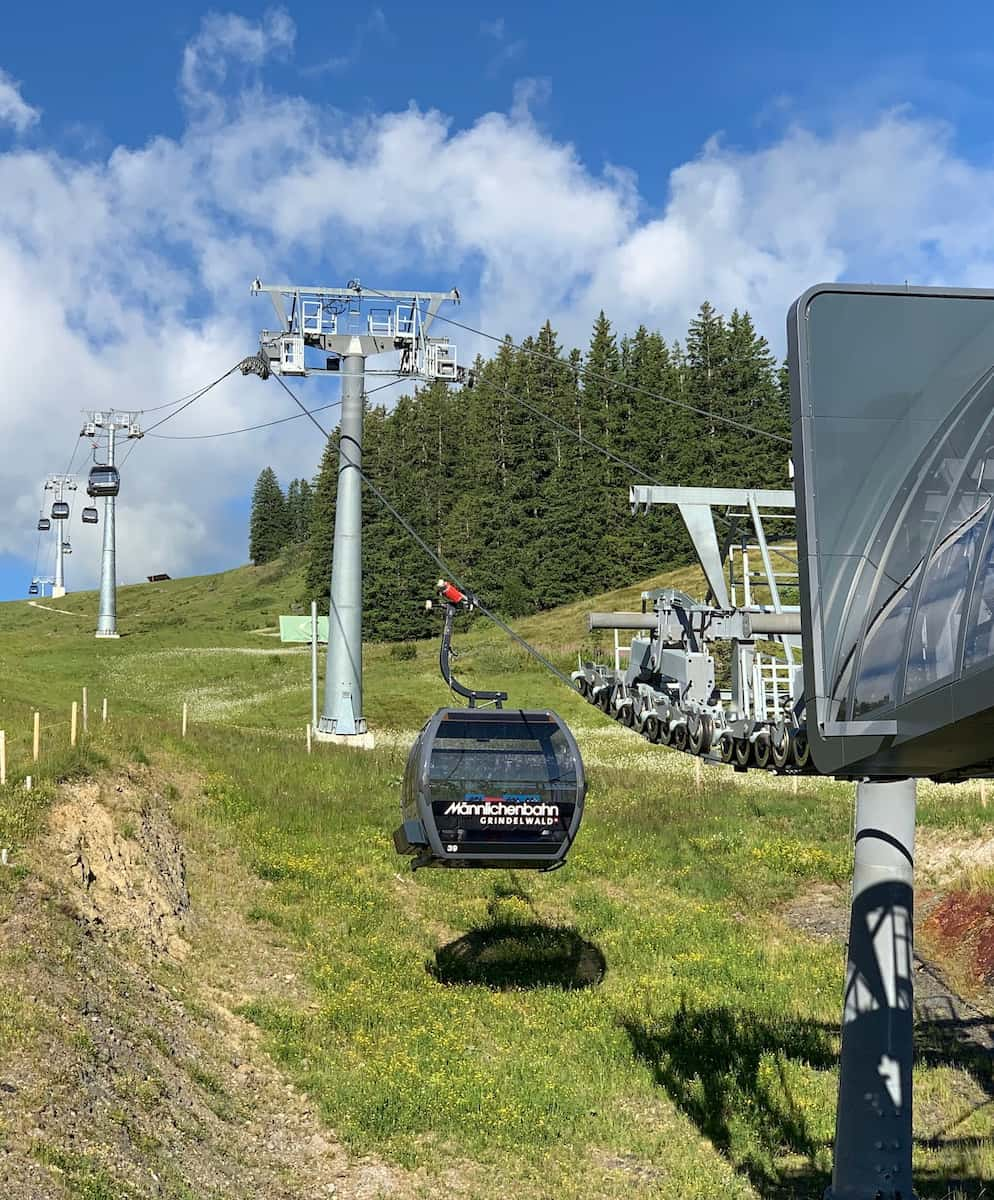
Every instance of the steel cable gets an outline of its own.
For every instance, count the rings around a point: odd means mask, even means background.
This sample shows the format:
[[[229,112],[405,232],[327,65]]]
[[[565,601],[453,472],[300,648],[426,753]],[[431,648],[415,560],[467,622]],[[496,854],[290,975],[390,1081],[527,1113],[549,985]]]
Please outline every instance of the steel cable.
[[[573,682],[536,648],[524,639],[477,597],[460,579],[446,562],[430,546],[370,479],[368,475],[357,465],[351,464],[366,485],[383,506],[442,572],[450,580],[468,596],[474,606],[571,690],[576,691]],[[294,402],[324,436],[331,441],[340,449],[341,438],[336,438],[323,427],[278,374],[273,376]]]
[[[614,379],[589,367],[579,364],[570,368],[601,382],[658,400],[694,413],[711,421],[715,421],[786,444],[791,446],[791,439],[697,407],[627,381]],[[561,359],[542,351],[515,343],[510,338],[497,336],[436,312],[432,319],[442,321],[478,336],[536,358],[564,365]],[[385,294],[372,289],[361,288],[358,293],[361,297],[363,293],[388,298]]]

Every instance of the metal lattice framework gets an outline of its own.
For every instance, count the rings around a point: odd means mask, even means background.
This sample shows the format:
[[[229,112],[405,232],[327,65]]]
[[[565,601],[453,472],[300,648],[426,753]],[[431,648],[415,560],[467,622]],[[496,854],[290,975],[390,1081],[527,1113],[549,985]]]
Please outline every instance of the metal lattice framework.
[[[800,646],[801,617],[796,595],[798,570],[793,546],[772,543],[766,528],[775,527],[780,541],[794,525],[794,493],[789,490],[634,486],[628,493],[633,514],[644,514],[657,505],[675,505],[681,514],[707,582],[708,593],[702,602],[669,588],[642,594],[642,612],[592,613],[589,628],[614,631],[614,662],[581,661],[573,677],[582,693],[606,713],[654,741],[717,762],[793,773],[813,771],[807,749]],[[629,646],[620,644],[618,630],[637,631]],[[728,677],[721,679],[720,662],[728,658]],[[726,532],[719,538],[715,517],[720,518]],[[728,652],[715,653],[722,642]]]
[[[252,294],[268,294],[279,323],[277,331],[263,330],[260,336],[261,354],[272,371],[289,377],[338,371],[341,357],[357,353],[364,357],[391,353],[397,356],[396,369],[388,373],[463,383],[467,371],[457,365],[455,348],[447,337],[430,334],[436,314],[444,302],[460,303],[459,292],[382,291],[363,288],[357,279],[343,288],[279,284],[266,286],[257,278],[252,285]],[[307,349],[327,355],[323,364],[316,354],[307,355]]]

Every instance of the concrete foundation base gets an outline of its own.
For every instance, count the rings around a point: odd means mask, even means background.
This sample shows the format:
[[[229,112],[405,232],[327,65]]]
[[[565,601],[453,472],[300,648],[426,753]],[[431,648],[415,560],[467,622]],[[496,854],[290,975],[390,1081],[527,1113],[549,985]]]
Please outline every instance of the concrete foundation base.
[[[313,736],[316,742],[345,746],[355,749],[370,750],[375,746],[374,735],[368,731],[361,734],[345,735],[333,733],[327,733],[320,730],[313,730]]]
[[[98,631],[94,634],[96,638],[106,638],[117,639],[120,635],[116,632]]]
[[[51,592],[51,598],[62,598],[67,594],[65,587],[59,587],[53,586]]]

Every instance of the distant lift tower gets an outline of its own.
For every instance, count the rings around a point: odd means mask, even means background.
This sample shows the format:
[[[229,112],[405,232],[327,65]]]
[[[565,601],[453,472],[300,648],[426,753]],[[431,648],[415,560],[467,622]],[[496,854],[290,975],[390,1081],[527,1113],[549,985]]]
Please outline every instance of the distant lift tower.
[[[63,597],[66,593],[64,578],[64,557],[67,538],[64,532],[63,522],[68,518],[69,511],[65,496],[67,492],[77,490],[78,482],[76,476],[63,474],[48,475],[44,488],[54,494],[51,516],[56,544],[55,563],[55,571],[51,594],[53,598]]]
[[[257,278],[252,285],[252,294],[269,294],[280,328],[260,333],[261,373],[301,377],[311,374],[338,373],[342,380],[338,483],[330,595],[329,636],[323,711],[315,731],[316,738],[359,746],[372,745],[362,707],[362,646],[361,471],[365,359],[371,355],[391,353],[398,355],[398,365],[380,374],[462,383],[466,372],[457,366],[455,349],[446,337],[428,336],[442,302],[459,302],[459,292],[380,291],[363,288],[357,279],[342,288],[263,285]]]
[[[136,412],[84,410],[84,421],[80,433],[81,437],[95,439],[101,431],[107,433],[107,457],[104,463],[95,463],[91,470],[87,485],[88,496],[105,498],[99,610],[95,637],[100,638],[117,638],[116,601],[116,551],[115,504],[119,489],[119,472],[115,463],[116,436],[118,431],[124,431],[130,440],[143,437]]]

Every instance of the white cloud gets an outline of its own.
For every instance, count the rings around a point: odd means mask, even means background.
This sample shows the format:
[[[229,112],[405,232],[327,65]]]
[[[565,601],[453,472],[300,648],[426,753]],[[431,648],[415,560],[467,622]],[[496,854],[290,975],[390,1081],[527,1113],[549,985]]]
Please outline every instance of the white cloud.
[[[26,102],[21,95],[21,85],[0,67],[0,125],[10,125],[18,135],[23,133],[40,119],[40,111]]]
[[[259,67],[271,53],[290,54],[296,32],[284,10],[274,10],[259,25],[234,16],[211,15],[185,53],[180,87],[189,101],[185,131],[84,164],[49,152],[14,148],[0,155],[0,322],[8,349],[0,404],[7,423],[3,502],[17,517],[0,524],[0,552],[32,557],[41,479],[66,464],[83,407],[150,407],[189,392],[254,349],[259,327],[272,322],[266,303],[248,296],[249,280],[343,281],[356,275],[372,286],[458,286],[467,300],[457,318],[494,332],[524,336],[549,315],[567,343],[585,343],[593,317],[602,306],[622,330],[643,321],[676,338],[704,296],[721,308],[748,307],[778,346],[787,304],[813,281],[843,277],[989,285],[992,274],[994,168],[959,156],[948,128],[899,109],[820,136],[800,127],[750,153],[713,141],[672,172],[666,204],[650,210],[631,171],[613,166],[598,172],[536,125],[525,102],[455,128],[443,113],[416,107],[355,117],[263,88],[231,66]],[[142,441],[128,464],[120,509],[122,579],[221,567],[245,558],[245,522],[230,515],[266,462],[284,479],[313,472],[322,446],[312,426],[301,421],[217,441]],[[290,402],[275,386],[237,375],[162,429],[170,433],[214,432],[288,415]],[[96,579],[98,531],[77,529],[71,580],[77,585]],[[335,398],[334,384],[313,380],[300,390],[312,405]],[[485,346],[453,330],[462,360]]]
[[[480,22],[480,32],[483,37],[493,40],[499,47],[488,63],[486,69],[486,74],[490,77],[496,76],[502,68],[521,55],[527,45],[523,39],[508,39],[505,18],[500,16],[490,21],[484,20]]]
[[[226,81],[231,68],[257,68],[270,56],[278,57],[287,54],[293,47],[296,31],[294,23],[285,9],[277,8],[266,12],[261,22],[257,24],[235,14],[210,13],[204,18],[198,35],[185,47],[180,76],[181,92],[188,103],[199,108],[217,97],[214,89]]]
[[[333,55],[317,63],[300,68],[303,75],[318,75],[326,73],[343,71],[357,64],[363,56],[363,51],[369,39],[375,37],[388,41],[393,40],[385,13],[380,7],[374,6],[365,18],[358,23],[353,32],[351,44],[344,53]]]

